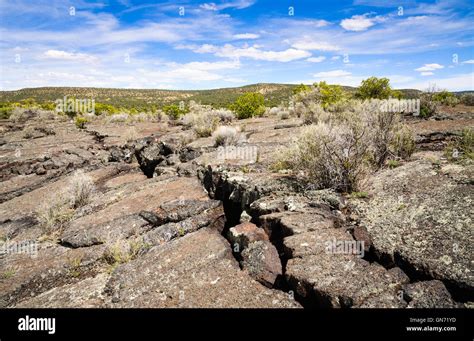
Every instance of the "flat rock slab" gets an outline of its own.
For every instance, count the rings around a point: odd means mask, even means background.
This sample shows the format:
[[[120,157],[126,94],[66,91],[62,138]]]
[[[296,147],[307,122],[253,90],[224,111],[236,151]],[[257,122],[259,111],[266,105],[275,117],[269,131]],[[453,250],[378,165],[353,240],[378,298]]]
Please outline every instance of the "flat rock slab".
[[[102,203],[102,208],[72,221],[61,235],[61,241],[75,247],[87,246],[115,240],[119,238],[126,238],[134,234],[142,234],[151,229],[153,224],[138,214],[144,211],[152,212],[160,210],[161,205],[167,202],[175,201],[177,196],[181,200],[195,200],[203,203],[200,207],[205,205],[206,201],[210,201],[202,187],[196,179],[172,177],[161,180],[157,179],[149,182],[147,186],[139,190],[134,186],[124,189],[124,193],[114,195],[115,201]],[[91,205],[95,205],[94,201]]]
[[[103,292],[109,277],[108,273],[100,273],[95,277],[87,278],[79,282],[57,287],[43,293],[33,298],[21,302],[14,307],[18,308],[35,308],[39,307],[44,308],[95,308],[103,306],[105,298]]]
[[[250,278],[246,272],[240,270],[238,263],[233,257],[229,244],[215,229],[204,228],[168,243],[153,248],[143,256],[129,263],[119,266],[114,272],[106,288],[106,292],[110,298],[109,307],[166,307],[223,308],[238,307],[295,308],[301,306],[284,292],[269,289]]]
[[[458,306],[452,299],[444,284],[440,281],[436,280],[419,282],[406,285],[404,288],[404,295],[409,302],[408,307],[411,308],[456,308]]]
[[[407,279],[375,263],[370,263],[364,260],[356,253],[363,248],[358,249],[351,235],[341,229],[322,229],[317,231],[302,233],[287,237],[283,240],[285,251],[289,257],[286,269],[286,276],[289,282],[299,295],[313,300],[313,304],[330,307],[357,307],[363,305],[367,300],[384,295],[384,301],[396,302],[398,292]],[[335,242],[342,242],[352,246],[345,249],[333,247]],[[405,302],[399,300],[398,308]]]
[[[451,168],[438,170],[427,160],[417,160],[391,170],[383,170],[373,178],[369,188],[370,200],[352,200],[361,219],[360,225],[365,227],[376,252],[397,265],[404,266],[416,277],[423,277],[441,280],[464,292],[463,299],[474,300],[474,278],[472,274],[472,246],[474,242],[473,215],[473,185],[465,182],[465,178],[469,175],[472,179],[473,166]]]
[[[105,264],[102,257],[106,248],[101,245],[87,248],[75,249],[71,249],[60,246],[52,246],[48,248],[39,249],[36,257],[23,253],[18,253],[8,254],[0,259],[0,272],[2,275],[0,282],[0,306],[4,307],[13,305],[22,300],[38,295],[55,287],[76,282],[84,278],[94,276],[101,270]]]

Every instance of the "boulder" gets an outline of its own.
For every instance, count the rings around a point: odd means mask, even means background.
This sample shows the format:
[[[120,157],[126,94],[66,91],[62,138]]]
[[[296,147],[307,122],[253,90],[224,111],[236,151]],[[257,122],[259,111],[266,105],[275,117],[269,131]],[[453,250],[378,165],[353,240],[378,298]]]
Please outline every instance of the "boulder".
[[[268,240],[261,240],[250,243],[241,253],[242,259],[242,268],[247,271],[251,277],[266,286],[272,288],[278,276],[282,274],[282,266],[277,249]]]

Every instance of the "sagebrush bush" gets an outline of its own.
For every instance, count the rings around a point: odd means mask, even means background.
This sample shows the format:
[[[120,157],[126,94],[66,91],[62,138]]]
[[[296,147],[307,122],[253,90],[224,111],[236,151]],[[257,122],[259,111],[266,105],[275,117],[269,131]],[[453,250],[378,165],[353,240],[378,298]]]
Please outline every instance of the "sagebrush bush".
[[[235,145],[244,140],[244,138],[240,131],[239,127],[225,126],[219,126],[212,135],[215,142],[215,146]]]
[[[423,118],[428,118],[436,114],[438,110],[440,102],[435,100],[435,96],[439,91],[436,85],[432,85],[424,91],[420,96],[420,116]]]
[[[461,132],[460,136],[456,138],[447,145],[444,151],[444,153],[448,160],[455,161],[474,160],[474,128],[466,128]]]
[[[150,114],[144,112],[140,112],[140,113],[129,115],[129,121],[132,122],[149,122],[156,121],[157,119],[156,117]]]
[[[302,172],[310,180],[316,184],[319,188],[333,188],[340,191],[349,192],[357,189],[360,183],[368,172],[369,147],[365,138],[354,129],[346,124],[333,125],[321,122],[320,123],[311,125],[304,127],[299,137],[291,144],[289,148],[283,151],[280,161],[285,167]]]
[[[193,129],[197,136],[202,137],[207,137],[212,135],[212,133],[220,123],[230,123],[235,117],[233,113],[229,110],[224,109],[220,109],[216,110],[209,106],[201,105],[195,103],[191,101],[189,106],[190,112],[185,115],[181,118],[181,123],[187,127]]]
[[[69,184],[70,199],[72,208],[76,209],[85,205],[89,203],[90,198],[95,188],[94,183],[91,177],[83,172],[82,170],[77,170],[70,179]]]
[[[219,118],[221,123],[228,123],[232,122],[235,118],[235,114],[230,110],[226,109],[215,109],[214,112]]]
[[[121,113],[114,114],[106,116],[105,117],[106,122],[109,123],[113,123],[126,122],[130,119],[130,115],[126,113],[121,112]]]
[[[414,152],[416,147],[415,142],[412,131],[405,125],[399,124],[394,130],[393,136],[389,142],[389,149],[393,156],[399,157],[403,159],[408,159]]]
[[[62,195],[44,202],[39,208],[36,212],[36,216],[39,222],[41,228],[44,234],[48,235],[62,228],[64,224],[70,220],[74,214],[74,210],[70,206],[68,200]]]
[[[125,141],[128,142],[134,141],[138,139],[139,137],[139,135],[135,127],[131,127],[125,132],[124,137]]]
[[[34,127],[30,125],[23,129],[23,137],[26,139],[30,139],[34,137],[36,133],[36,131]]]
[[[460,98],[460,103],[469,106],[474,106],[474,93],[466,93],[468,94],[463,94]]]
[[[442,90],[442,91],[437,92],[432,96],[433,100],[441,104],[445,105],[454,106],[458,104],[459,102],[458,98],[452,93],[446,90]]]
[[[280,111],[278,114],[279,119],[284,120],[289,119],[290,115],[289,111],[283,110],[284,111]]]
[[[302,133],[282,155],[278,160],[279,168],[288,168],[303,172],[307,177],[321,187],[330,187],[338,190],[350,192],[357,189],[367,173],[381,167],[388,157],[395,157],[408,158],[413,152],[415,146],[413,136],[406,126],[402,124],[398,113],[382,112],[378,102],[368,102],[352,101],[352,108],[346,110],[330,112],[317,105],[307,105],[313,109],[306,113],[308,123],[314,123],[303,129]]]
[[[19,107],[14,107],[10,116],[9,117],[10,120],[14,122],[18,122],[27,120],[29,118],[29,114],[30,110],[28,109],[23,108]]]
[[[183,120],[185,125],[191,127],[198,137],[207,137],[212,135],[212,133],[216,128],[219,123],[220,119],[214,113],[210,112],[204,113],[192,113],[186,114]]]

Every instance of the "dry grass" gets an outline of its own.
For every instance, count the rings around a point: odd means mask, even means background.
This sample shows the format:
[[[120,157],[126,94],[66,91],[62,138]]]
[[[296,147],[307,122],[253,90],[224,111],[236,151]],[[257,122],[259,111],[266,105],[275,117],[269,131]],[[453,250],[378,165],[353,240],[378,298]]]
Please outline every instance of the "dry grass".
[[[215,146],[219,146],[236,145],[244,140],[244,136],[243,135],[238,127],[226,126],[219,126],[212,135],[215,142]]]

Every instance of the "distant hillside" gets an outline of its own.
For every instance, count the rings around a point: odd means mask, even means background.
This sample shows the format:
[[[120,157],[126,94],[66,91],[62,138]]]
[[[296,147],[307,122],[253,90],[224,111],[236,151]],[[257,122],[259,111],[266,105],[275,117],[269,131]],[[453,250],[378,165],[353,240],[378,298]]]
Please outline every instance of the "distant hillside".
[[[158,107],[173,103],[177,104],[181,101],[188,101],[192,100],[217,107],[225,107],[229,104],[235,101],[237,97],[246,92],[259,92],[264,95],[267,106],[275,106],[279,104],[283,101],[287,101],[292,94],[292,90],[297,85],[284,84],[260,83],[241,87],[206,90],[170,90],[148,89],[125,89],[103,88],[68,87],[52,87],[30,88],[12,91],[0,91],[0,102],[16,102],[30,98],[33,98],[36,102],[41,103],[52,101],[65,96],[73,96],[77,98],[94,98],[96,102],[112,104],[117,107],[123,107],[128,108],[154,105]],[[412,89],[401,89],[402,92],[406,98],[410,98],[417,97],[421,91]],[[344,90],[350,93],[353,93],[358,89],[354,87],[343,86]]]
[[[144,89],[124,89],[102,88],[62,87],[53,87],[29,88],[13,91],[0,91],[0,102],[17,102],[25,99],[32,98],[39,103],[56,100],[65,96],[74,96],[77,98],[94,98],[96,102],[111,104],[118,107],[133,107],[145,105],[156,105],[160,107],[163,105],[192,100],[217,107],[224,107],[233,102],[240,95],[247,92],[259,92],[263,94],[266,101],[266,105],[273,106],[278,105],[283,100],[287,101],[290,96],[295,85],[281,84],[256,84],[241,87],[206,90],[166,90]]]

